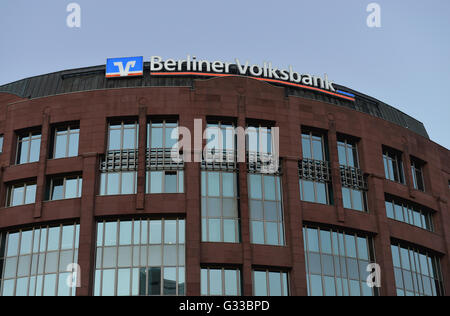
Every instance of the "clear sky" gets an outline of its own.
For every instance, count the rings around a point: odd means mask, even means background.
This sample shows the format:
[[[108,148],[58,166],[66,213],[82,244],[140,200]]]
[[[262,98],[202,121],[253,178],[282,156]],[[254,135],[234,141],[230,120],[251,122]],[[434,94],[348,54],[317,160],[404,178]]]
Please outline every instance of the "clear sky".
[[[150,0],[0,0],[0,85],[31,76],[72,68],[105,64],[107,57],[143,56],[147,62],[152,54],[177,59],[190,54],[210,60],[234,61],[235,57],[255,63],[271,61],[275,67],[286,68],[291,64],[298,72],[319,75],[327,74],[331,80],[379,99],[422,121],[433,141],[450,149],[450,104],[448,95],[450,88],[450,0],[276,0],[193,0],[189,1],[175,0],[154,1]],[[369,28],[366,23],[367,15],[366,8],[371,1],[381,5],[381,28]],[[68,28],[66,7],[71,1],[81,5],[81,28]]]

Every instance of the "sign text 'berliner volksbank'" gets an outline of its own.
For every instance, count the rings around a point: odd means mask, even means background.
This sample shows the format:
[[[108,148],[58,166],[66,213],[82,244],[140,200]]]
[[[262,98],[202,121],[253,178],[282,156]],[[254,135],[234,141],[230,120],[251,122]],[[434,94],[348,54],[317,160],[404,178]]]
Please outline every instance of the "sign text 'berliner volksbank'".
[[[333,82],[329,80],[326,73],[323,78],[307,74],[301,74],[295,71],[291,65],[288,69],[282,69],[274,67],[271,62],[265,62],[261,64],[252,64],[248,61],[242,62],[237,57],[233,62],[211,61],[203,59],[198,59],[194,56],[188,55],[186,59],[178,60],[170,59],[164,60],[159,56],[150,56],[150,76],[204,76],[217,77],[240,76],[250,77],[254,79],[271,83],[292,86],[305,89],[313,90],[353,101],[355,101],[354,95],[335,89]],[[107,78],[138,76],[143,76],[143,57],[133,57],[129,58],[115,58],[107,60],[106,75]]]

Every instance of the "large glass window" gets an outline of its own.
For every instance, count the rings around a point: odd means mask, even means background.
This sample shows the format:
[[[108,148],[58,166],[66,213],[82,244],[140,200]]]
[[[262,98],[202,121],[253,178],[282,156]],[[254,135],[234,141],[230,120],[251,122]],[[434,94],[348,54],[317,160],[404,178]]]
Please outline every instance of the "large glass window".
[[[97,226],[97,241],[96,268],[94,292],[94,296],[139,296],[162,295],[185,295],[185,221],[181,219],[135,219],[130,220],[107,222],[99,222]]]
[[[224,172],[202,171],[201,175],[202,189],[202,242],[222,242],[235,243],[240,242],[239,217],[238,200],[237,174],[234,172]]]
[[[342,138],[341,137],[338,141],[338,156],[340,165],[356,168],[360,168],[358,156],[358,151],[356,142],[348,139]]]
[[[241,296],[241,274],[240,269],[226,268],[201,268],[201,295],[206,296]]]
[[[303,158],[308,159],[324,161],[328,161],[328,153],[327,149],[326,140],[323,133],[319,132],[315,132],[304,130],[302,133],[302,152]]]
[[[162,148],[171,149],[178,141],[178,123],[176,119],[168,120],[163,120],[153,119],[148,123],[148,127],[147,129],[148,133],[147,142],[147,148]]]
[[[276,245],[281,246],[285,244],[284,237],[284,226],[280,177],[278,176],[258,174],[248,174],[249,197],[251,242],[255,244],[259,244]]]
[[[79,138],[80,130],[78,124],[73,124],[60,127],[55,127],[53,131],[53,148],[51,158],[55,159],[71,157],[75,157],[78,156]]]
[[[6,206],[11,207],[35,203],[36,193],[36,182],[28,182],[26,183],[15,184],[8,187],[7,196]]]
[[[163,171],[147,171],[147,175],[146,180],[147,181],[146,188],[146,193],[154,194],[169,193],[184,193],[184,170],[176,170],[168,171],[161,170]]]
[[[403,165],[401,156],[402,156],[401,152],[383,146],[383,159],[385,171],[385,175],[386,179],[404,184],[404,178]]]
[[[425,186],[423,174],[423,171],[425,163],[413,157],[411,157],[411,169],[413,180],[413,185],[416,190],[425,191]]]
[[[227,151],[227,152],[234,151],[236,147],[235,144],[235,129],[233,123],[219,121],[217,122],[208,122],[207,126],[206,135],[206,145],[208,152],[212,152]],[[254,128],[250,130],[254,132],[256,131]]]
[[[329,195],[330,189],[329,191],[329,186],[327,183],[323,182],[308,180],[300,178],[299,182],[300,186],[300,196],[302,201],[323,204],[330,204]]]
[[[131,171],[127,172],[123,171],[124,172],[105,172],[101,173],[100,182],[100,195],[121,195],[136,194],[137,190],[137,171]]]
[[[138,134],[139,126],[137,121],[133,120],[129,120],[125,121],[120,121],[116,122],[112,121],[109,125],[108,151],[130,150],[138,148]]]
[[[272,153],[273,147],[272,131],[271,127],[258,125],[259,124],[254,124],[247,127],[247,151],[254,153]]]
[[[305,226],[303,230],[304,237],[308,288],[308,295],[313,296],[371,296],[375,294],[372,288],[367,285],[366,281],[369,274],[366,269],[369,264],[374,262],[374,258],[372,242],[372,238],[358,234],[352,234],[332,229],[323,229],[311,226]]]
[[[396,243],[391,245],[397,292],[397,296],[440,296],[444,295],[443,284],[439,257],[436,256],[426,251],[424,251]]]
[[[66,177],[55,177],[50,179],[47,189],[47,200],[57,200],[77,198],[81,198],[82,188],[82,176],[68,176]]]
[[[16,164],[22,164],[31,163],[39,161],[40,152],[41,136],[41,132],[29,132],[18,135],[17,153]]]
[[[263,270],[253,270],[253,292],[255,296],[289,296],[289,292],[288,273],[283,271]]]
[[[433,218],[433,213],[429,210],[422,206],[405,201],[401,199],[390,196],[386,196],[386,201],[385,203],[387,215],[388,218],[403,222],[412,225],[416,226],[429,231],[434,231]]]
[[[79,233],[79,225],[44,226],[31,229],[7,232],[3,235],[4,241],[0,233],[0,276],[1,296],[74,296],[76,287],[68,287],[68,280],[72,280],[72,284],[76,285],[76,274],[74,275],[70,265],[78,263]]]

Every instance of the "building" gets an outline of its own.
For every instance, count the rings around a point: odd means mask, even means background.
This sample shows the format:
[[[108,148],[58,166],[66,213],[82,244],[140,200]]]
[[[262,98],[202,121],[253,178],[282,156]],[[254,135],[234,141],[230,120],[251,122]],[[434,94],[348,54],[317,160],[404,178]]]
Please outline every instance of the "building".
[[[151,76],[146,62],[143,77],[106,79],[104,66],[63,71],[21,80],[0,87],[0,282],[2,295],[340,295],[445,295],[450,289],[450,152],[429,139],[423,124],[394,108],[366,95],[338,85],[340,96],[317,90],[268,83],[243,76],[212,78],[197,74]],[[255,132],[261,130],[272,138],[276,127],[279,131],[279,167],[275,173],[261,173],[262,157],[237,163],[233,144],[225,146],[232,163],[175,161],[169,157],[174,141],[169,135],[179,126],[194,131],[195,119],[200,119],[203,127],[214,126],[226,135],[230,127],[243,127]],[[373,270],[366,270],[370,263],[379,264],[381,287],[368,287],[365,280]],[[81,287],[67,287],[72,262],[79,265],[77,281]],[[251,157],[254,145],[248,145],[246,156]]]

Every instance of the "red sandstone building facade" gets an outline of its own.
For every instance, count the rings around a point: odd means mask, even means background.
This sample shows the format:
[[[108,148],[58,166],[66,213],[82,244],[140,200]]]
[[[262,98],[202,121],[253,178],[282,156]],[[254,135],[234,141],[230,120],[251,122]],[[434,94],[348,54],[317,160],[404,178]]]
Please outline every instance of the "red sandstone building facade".
[[[379,117],[344,102],[315,94],[290,93],[286,88],[242,77],[204,79],[192,78],[147,84],[146,79],[115,79],[114,84],[103,79],[101,66],[91,69],[53,74],[58,80],[43,76],[29,79],[13,86],[3,86],[0,95],[0,133],[3,143],[0,159],[0,269],[3,295],[50,295],[65,294],[88,295],[260,295],[445,295],[450,288],[450,187],[450,152],[417,132],[383,118],[382,107],[371,98],[352,92],[380,109]],[[244,163],[237,163],[230,168],[210,169],[197,161],[175,166],[151,164],[159,155],[152,156],[150,131],[176,124],[194,131],[194,119],[201,119],[205,128],[209,124],[279,127],[280,169],[273,183]],[[80,287],[64,292],[65,270],[62,259],[79,264]],[[381,288],[365,288],[367,263],[377,263],[381,270]],[[227,172],[234,175],[230,199],[234,201],[235,215],[225,216],[225,176]],[[75,135],[77,149],[70,156],[72,136],[67,136],[67,151],[57,156],[57,136]],[[207,206],[212,196],[219,196],[222,213],[213,221],[215,208]],[[124,153],[123,145],[130,134],[136,147]],[[115,149],[110,143],[115,128],[120,142]],[[268,209],[275,205],[278,217],[271,219]],[[263,205],[264,215],[258,218],[256,205]],[[217,194],[213,193],[215,176],[220,183]],[[166,192],[170,182],[176,183],[174,191]],[[277,192],[273,204],[269,203],[271,192]],[[90,87],[96,79],[100,88]],[[126,180],[135,186],[130,192]]]

